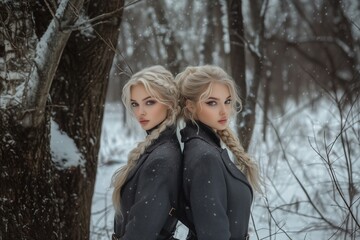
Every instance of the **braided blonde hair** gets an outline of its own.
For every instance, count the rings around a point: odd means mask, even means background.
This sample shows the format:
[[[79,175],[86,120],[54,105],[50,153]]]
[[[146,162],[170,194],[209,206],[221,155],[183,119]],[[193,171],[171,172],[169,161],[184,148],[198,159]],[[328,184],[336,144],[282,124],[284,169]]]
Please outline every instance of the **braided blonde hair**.
[[[127,110],[130,114],[133,114],[131,107],[131,87],[139,84],[143,85],[148,93],[158,101],[168,107],[167,118],[141,142],[129,153],[127,164],[116,171],[112,178],[112,185],[114,189],[112,197],[112,201],[117,214],[121,214],[120,208],[121,200],[120,193],[129,173],[134,167],[136,165],[139,158],[144,152],[149,145],[168,127],[176,123],[180,108],[178,105],[178,99],[179,95],[178,90],[175,84],[173,75],[162,66],[158,65],[146,68],[133,75],[129,81],[124,86],[123,91],[122,100]]]
[[[234,82],[232,79],[224,70],[217,66],[207,65],[195,67],[191,66],[188,67],[182,72],[177,75],[175,80],[180,92],[180,100],[181,114],[184,120],[189,120],[195,123],[195,119],[193,115],[186,106],[186,101],[189,100],[195,103],[205,101],[210,96],[212,89],[212,85],[215,83],[220,83],[226,85],[229,89],[232,100],[232,107],[233,113],[241,111],[242,105]],[[218,135],[236,157],[235,164],[239,170],[240,170],[246,175],[249,182],[253,188],[259,192],[261,192],[259,175],[257,165],[249,156],[245,151],[236,135],[235,135],[228,126],[227,129],[215,131]]]

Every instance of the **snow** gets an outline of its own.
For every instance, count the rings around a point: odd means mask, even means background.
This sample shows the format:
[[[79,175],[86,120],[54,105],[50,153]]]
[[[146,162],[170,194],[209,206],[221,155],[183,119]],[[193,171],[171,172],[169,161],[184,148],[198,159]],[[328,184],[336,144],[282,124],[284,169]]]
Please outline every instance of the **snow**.
[[[75,25],[80,26],[80,34],[89,39],[95,38],[96,37],[93,26],[90,24],[89,20],[90,20],[89,16],[85,15],[84,11],[81,11],[80,15],[75,24]]]
[[[258,162],[265,182],[264,191],[264,196],[257,195],[252,206],[252,219],[249,224],[250,238],[270,239],[270,235],[278,240],[287,239],[329,239],[334,233],[321,218],[322,217],[337,226],[341,225],[346,218],[344,206],[339,194],[333,190],[327,166],[320,156],[311,148],[317,146],[321,154],[329,152],[329,148],[322,143],[324,136],[330,144],[339,133],[340,123],[345,123],[339,117],[336,106],[328,98],[324,97],[319,103],[305,107],[289,101],[286,107],[286,113],[282,114],[274,112],[270,113],[267,141],[263,141],[261,108],[257,108],[257,120],[251,146],[249,152]],[[112,187],[110,187],[112,174],[125,162],[128,153],[143,136],[141,128],[134,126],[132,133],[128,133],[123,126],[122,110],[120,104],[107,104],[104,118],[98,170],[93,200],[91,224],[91,240],[108,239],[113,229],[113,219],[114,211],[111,204]],[[334,168],[340,183],[346,180],[347,176],[342,164],[341,147],[339,140],[334,142],[330,156],[336,157]],[[354,158],[353,169],[359,169],[359,163],[360,149],[356,148],[356,139],[349,139],[353,144],[350,150]],[[186,238],[187,229],[180,223],[175,236],[182,240]],[[359,203],[354,200],[353,205],[354,212],[359,219]],[[352,173],[355,184],[359,185],[359,171]],[[354,122],[360,117],[356,114],[352,118]],[[346,192],[344,196],[347,202],[350,197]],[[304,101],[304,106],[308,105]]]
[[[57,123],[53,120],[51,120],[51,135],[50,133],[51,140],[50,145],[52,157],[52,161],[53,161],[56,168],[62,169],[76,167],[80,166],[84,175],[85,173],[85,161],[83,156],[76,146],[74,140],[69,137],[66,133],[61,131]]]
[[[31,103],[35,101],[35,94],[38,94],[37,89],[40,83],[38,71],[43,69],[46,62],[52,54],[52,49],[50,49],[48,44],[54,37],[56,31],[58,31],[57,25],[58,24],[58,19],[61,19],[68,4],[69,0],[62,0],[59,5],[55,14],[56,18],[51,21],[48,27],[36,46],[36,54],[34,60],[34,64],[31,71],[30,75],[29,80],[26,84],[26,95],[27,95],[26,99],[29,99]]]

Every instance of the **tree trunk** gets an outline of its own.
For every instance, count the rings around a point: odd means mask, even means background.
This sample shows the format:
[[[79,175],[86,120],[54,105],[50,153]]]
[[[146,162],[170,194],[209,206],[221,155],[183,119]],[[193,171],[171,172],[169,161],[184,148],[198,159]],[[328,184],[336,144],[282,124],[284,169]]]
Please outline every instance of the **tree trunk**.
[[[240,96],[244,104],[246,100],[246,93],[247,91],[245,75],[245,48],[243,38],[244,40],[243,14],[242,16],[242,1],[234,0],[227,0],[227,6],[229,27],[230,43],[230,49],[231,75],[234,79],[239,88],[240,92]],[[239,125],[239,119],[236,124]]]
[[[250,7],[252,14],[252,18],[254,26],[255,32],[255,38],[253,42],[253,46],[250,51],[250,52],[254,59],[254,68],[253,79],[249,85],[249,92],[246,97],[246,101],[244,107],[244,109],[241,114],[242,118],[242,122],[239,129],[238,129],[241,140],[245,149],[248,149],[254,129],[256,113],[256,106],[258,91],[262,77],[263,69],[265,60],[263,46],[265,26],[265,17],[268,1],[261,1],[256,0],[250,2]]]
[[[252,132],[252,127],[254,124],[255,118],[254,114],[250,114],[253,109],[248,105],[248,99],[247,86],[245,76],[245,56],[244,33],[243,21],[242,8],[241,1],[231,0],[227,0],[228,14],[229,27],[230,41],[230,50],[231,74],[239,88],[240,97],[242,101],[243,107],[242,114],[238,114],[236,121],[237,131],[241,142],[245,149],[247,150],[250,143]]]
[[[103,23],[95,27],[92,35],[88,37],[82,32],[77,31],[73,33],[67,43],[58,66],[53,66],[57,71],[51,86],[50,95],[44,113],[44,119],[40,124],[25,128],[17,118],[22,106],[5,106],[1,103],[0,132],[1,185],[0,196],[0,213],[2,220],[0,227],[0,239],[89,239],[89,231],[92,197],[96,174],[102,117],[103,115],[105,95],[111,63],[115,52],[110,48],[116,44],[122,12],[118,11],[116,15],[102,19]],[[19,12],[28,12],[31,17],[27,19],[36,30],[36,35],[38,39],[43,35],[52,17],[49,9],[56,10],[57,6],[36,3],[37,7],[26,4],[21,8]],[[80,158],[57,156],[51,144],[57,140],[50,130],[51,118],[59,125],[62,132],[74,140]],[[83,8],[86,15],[91,18],[103,13],[110,12],[123,7],[125,1],[119,0],[105,2],[99,0],[87,1],[87,5]],[[9,36],[25,41],[18,45],[24,47],[30,36],[23,31],[30,29],[23,28],[9,33],[5,38]],[[9,79],[5,78],[5,87],[1,89],[0,97],[11,96]],[[32,63],[31,58],[17,66],[17,70],[28,69],[27,65]],[[24,52],[18,52],[13,59],[22,59],[29,56]],[[8,67],[0,69],[1,76],[10,76]],[[69,147],[66,143],[57,142],[57,146],[67,151]],[[68,166],[64,163],[70,163],[76,160],[76,163]],[[2,19],[8,19],[3,16],[4,11],[1,11]],[[79,14],[81,9],[74,8]],[[0,56],[5,59],[12,54],[5,56]],[[0,4],[1,9],[5,6]],[[19,15],[10,15],[14,17]]]
[[[179,72],[179,63],[178,54],[180,46],[178,42],[176,41],[174,33],[172,29],[171,29],[167,19],[165,15],[164,1],[161,1],[158,0],[154,1],[150,1],[151,5],[153,5],[154,10],[159,24],[163,30],[159,29],[157,35],[161,36],[162,42],[166,51],[167,55],[167,66],[170,72],[174,74],[180,73]]]

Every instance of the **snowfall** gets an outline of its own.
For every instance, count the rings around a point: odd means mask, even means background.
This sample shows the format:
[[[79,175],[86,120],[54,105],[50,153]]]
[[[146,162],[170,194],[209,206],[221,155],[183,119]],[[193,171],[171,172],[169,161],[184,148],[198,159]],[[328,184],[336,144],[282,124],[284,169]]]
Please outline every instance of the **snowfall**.
[[[283,113],[270,113],[268,120],[266,141],[263,140],[263,116],[261,107],[257,106],[256,115],[257,119],[249,152],[258,163],[264,180],[264,194],[255,197],[252,207],[252,213],[249,225],[249,232],[252,239],[339,239],[339,231],[328,226],[330,225],[343,226],[349,224],[356,231],[352,239],[360,236],[359,230],[353,221],[349,220],[343,198],[350,206],[358,222],[359,216],[359,190],[351,201],[345,184],[350,174],[356,187],[360,187],[359,166],[359,111],[349,108],[345,113],[347,118],[341,119],[335,104],[328,97],[324,96],[321,101],[315,104],[305,102],[299,105],[289,101]],[[120,103],[106,104],[102,131],[102,135],[98,169],[92,207],[91,228],[91,240],[109,239],[112,233],[114,212],[111,201],[112,189],[110,185],[113,173],[126,162],[127,154],[145,134],[133,121],[131,126],[124,124],[122,107]],[[347,136],[351,147],[344,152],[339,136],[342,124],[348,129]],[[331,180],[331,169],[326,163],[327,156],[331,159],[336,177],[340,183],[342,194],[338,193]],[[177,226],[176,237],[182,240],[186,238],[187,230],[181,223]],[[352,170],[347,172],[345,159],[352,159]]]

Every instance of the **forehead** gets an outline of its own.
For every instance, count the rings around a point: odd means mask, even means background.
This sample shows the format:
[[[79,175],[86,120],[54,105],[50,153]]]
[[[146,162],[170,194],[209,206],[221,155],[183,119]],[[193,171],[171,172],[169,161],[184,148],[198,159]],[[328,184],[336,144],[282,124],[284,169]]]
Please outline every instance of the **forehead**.
[[[213,97],[214,98],[222,99],[226,98],[225,99],[231,96],[229,87],[226,85],[222,83],[214,83],[210,85],[210,92],[208,97],[207,98]]]
[[[140,99],[142,99],[146,97],[150,96],[150,95],[146,89],[143,84],[137,84],[132,86],[131,85],[130,91],[130,95],[131,99],[135,100]]]

